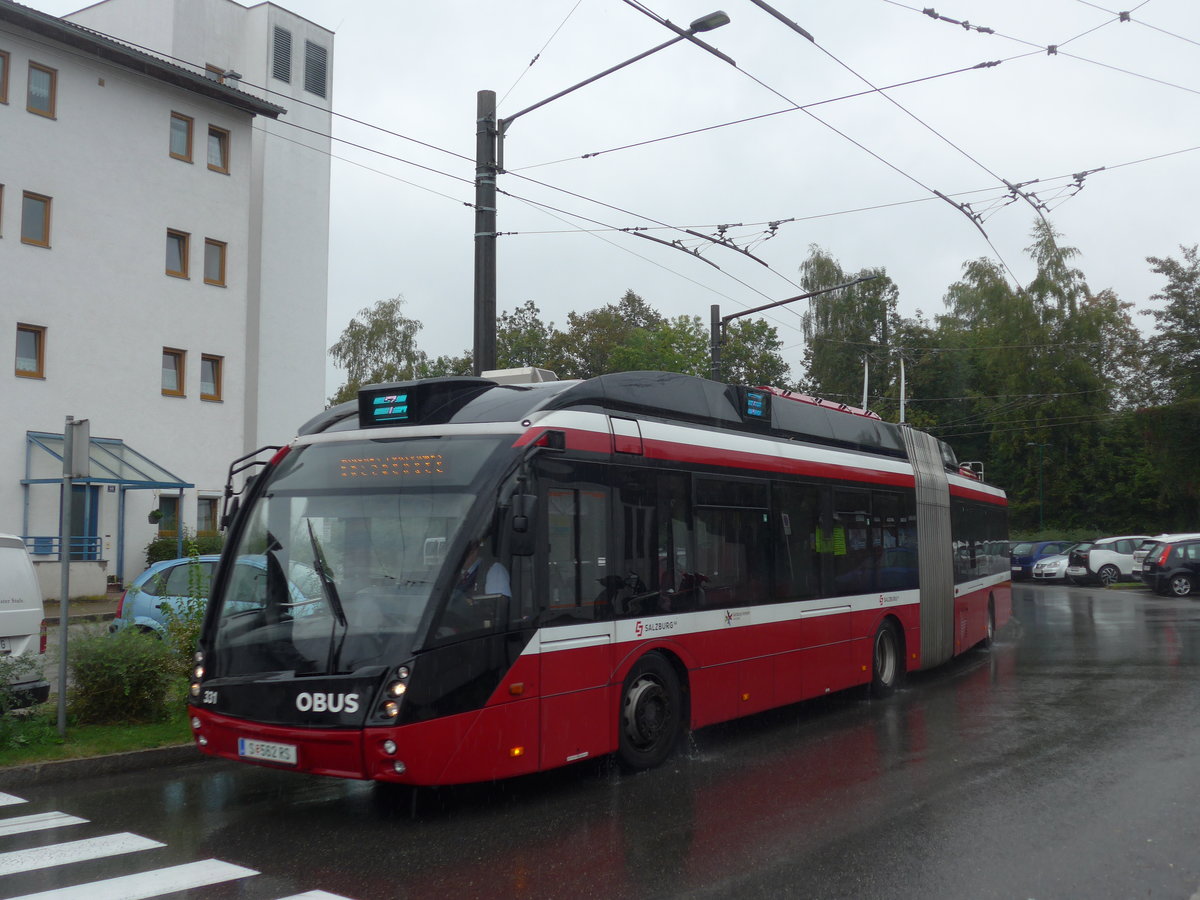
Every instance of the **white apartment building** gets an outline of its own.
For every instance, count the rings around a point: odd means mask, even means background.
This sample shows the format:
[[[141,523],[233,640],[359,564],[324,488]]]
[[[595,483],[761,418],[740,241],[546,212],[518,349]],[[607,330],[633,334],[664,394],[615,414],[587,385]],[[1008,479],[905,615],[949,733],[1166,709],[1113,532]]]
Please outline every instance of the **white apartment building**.
[[[264,444],[282,444],[324,404],[332,33],[269,2],[248,8],[230,0],[107,0],[61,19],[0,0],[0,336],[14,352],[0,398],[0,529],[27,537],[47,596],[57,596],[62,433],[67,415],[90,421],[91,471],[73,490],[72,595],[102,593],[108,580],[131,580],[144,566],[143,548],[156,534],[215,530],[229,462]]]

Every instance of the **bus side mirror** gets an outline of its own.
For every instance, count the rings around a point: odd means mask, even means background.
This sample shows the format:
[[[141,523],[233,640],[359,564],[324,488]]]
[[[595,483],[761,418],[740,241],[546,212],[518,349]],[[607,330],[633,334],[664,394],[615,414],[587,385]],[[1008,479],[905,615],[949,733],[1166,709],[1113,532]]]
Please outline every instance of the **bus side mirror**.
[[[534,542],[537,498],[535,494],[516,494],[512,496],[510,518],[510,551],[515,556],[532,556],[536,547]]]

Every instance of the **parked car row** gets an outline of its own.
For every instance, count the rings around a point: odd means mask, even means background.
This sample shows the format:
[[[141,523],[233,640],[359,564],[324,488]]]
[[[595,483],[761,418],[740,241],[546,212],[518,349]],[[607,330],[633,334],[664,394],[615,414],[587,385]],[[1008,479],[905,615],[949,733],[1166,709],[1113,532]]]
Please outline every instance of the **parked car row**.
[[[1010,554],[1012,579],[1016,580],[1031,579],[1036,582],[1067,581],[1077,584],[1098,583],[1106,586],[1121,581],[1141,581],[1162,595],[1186,596],[1200,589],[1200,532],[1175,534],[1114,536],[1076,543],[1061,541],[1022,542],[1013,545]]]

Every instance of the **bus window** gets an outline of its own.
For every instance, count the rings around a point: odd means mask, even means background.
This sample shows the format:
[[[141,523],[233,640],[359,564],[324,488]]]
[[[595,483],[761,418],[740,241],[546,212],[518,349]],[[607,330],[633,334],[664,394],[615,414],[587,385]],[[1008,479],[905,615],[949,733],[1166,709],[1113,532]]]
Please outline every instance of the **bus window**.
[[[818,550],[821,502],[821,489],[815,485],[774,483],[773,488],[774,517],[776,522],[775,583],[774,599],[781,601],[808,599],[819,596],[821,580],[821,556]]]
[[[547,552],[544,574],[542,623],[576,619],[589,620],[608,617],[604,606],[606,581],[609,575],[606,550],[607,522],[607,488],[599,481],[569,481],[546,472],[540,475],[541,492]],[[583,466],[577,474],[587,472]]]
[[[839,489],[834,491],[833,596],[843,596],[876,591],[877,555],[879,549],[873,533],[869,492]]]
[[[614,470],[617,505],[617,519],[614,549],[615,562],[608,598],[615,616],[641,616],[698,608],[702,580],[692,565],[691,528],[688,513],[689,479],[686,474],[653,472],[630,468]]]
[[[697,567],[704,577],[704,605],[708,607],[738,606],[764,602],[768,595],[770,544],[766,483],[744,479],[717,479],[697,476],[695,483],[695,504],[694,509],[697,550]]]
[[[915,496],[888,492],[872,492],[872,529],[873,539],[879,548],[878,588],[883,591],[904,590],[918,587],[918,569],[915,522]]]

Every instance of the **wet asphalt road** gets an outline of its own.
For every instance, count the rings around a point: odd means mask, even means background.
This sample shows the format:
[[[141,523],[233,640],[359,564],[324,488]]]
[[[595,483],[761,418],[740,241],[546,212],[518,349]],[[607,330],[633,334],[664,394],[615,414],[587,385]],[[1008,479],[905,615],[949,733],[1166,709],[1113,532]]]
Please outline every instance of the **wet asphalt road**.
[[[1103,590],[1036,585],[1014,588],[1015,626],[1005,630],[991,653],[977,650],[934,672],[912,676],[903,692],[879,702],[853,694],[795,706],[695,733],[685,752],[659,770],[622,778],[609,763],[596,762],[500,785],[411,793],[211,761],[106,778],[9,789],[28,803],[0,808],[0,873],[10,851],[126,831],[166,845],[116,857],[0,876],[0,897],[12,897],[213,858],[261,873],[170,896],[271,900],[319,890],[350,898],[662,897],[945,898],[1196,898],[1200,884],[1200,600],[1161,599],[1141,590]],[[5,836],[5,819],[57,810],[89,821],[61,828]],[[85,887],[89,900],[107,896]]]

